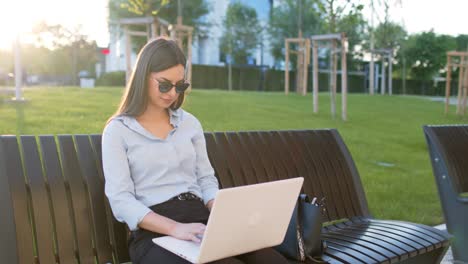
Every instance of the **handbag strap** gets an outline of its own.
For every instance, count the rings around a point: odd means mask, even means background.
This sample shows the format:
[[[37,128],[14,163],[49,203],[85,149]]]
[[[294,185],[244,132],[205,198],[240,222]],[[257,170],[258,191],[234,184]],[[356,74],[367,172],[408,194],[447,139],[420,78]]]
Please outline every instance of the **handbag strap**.
[[[298,199],[297,206],[297,216],[296,221],[297,219],[296,230],[296,234],[298,243],[299,255],[301,261],[305,261],[307,256],[306,255],[304,247],[304,242],[301,230],[303,230],[303,215],[301,203],[303,200],[307,199],[307,195],[301,194]]]

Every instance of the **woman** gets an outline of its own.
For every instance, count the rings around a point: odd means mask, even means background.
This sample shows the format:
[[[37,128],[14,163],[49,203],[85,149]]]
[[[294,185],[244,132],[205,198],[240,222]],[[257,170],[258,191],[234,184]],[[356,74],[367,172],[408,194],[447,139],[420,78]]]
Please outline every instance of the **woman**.
[[[208,158],[201,124],[194,116],[180,108],[184,100],[185,92],[189,85],[184,79],[186,59],[174,41],[160,38],[147,43],[138,55],[137,62],[120,105],[115,115],[110,118],[103,132],[102,146],[103,164],[105,179],[105,191],[116,219],[127,224],[132,232],[129,241],[129,253],[133,263],[188,263],[187,261],[154,244],[152,238],[165,235],[169,235],[180,239],[200,242],[218,187],[218,183]],[[214,263],[288,263],[281,255],[272,249],[265,249],[221,260]]]

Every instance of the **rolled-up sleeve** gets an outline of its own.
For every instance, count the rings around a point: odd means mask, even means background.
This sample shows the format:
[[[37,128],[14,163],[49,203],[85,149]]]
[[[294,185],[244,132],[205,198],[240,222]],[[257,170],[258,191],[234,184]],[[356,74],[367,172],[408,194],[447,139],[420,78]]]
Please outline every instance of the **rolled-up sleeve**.
[[[130,170],[126,150],[126,145],[121,134],[121,130],[118,123],[111,121],[106,127],[103,132],[102,141],[102,154],[103,168],[105,180],[105,193],[109,201],[113,213],[116,219],[121,222],[125,222],[128,226],[130,230],[134,230],[138,229],[138,225],[142,220],[151,210],[146,206],[135,198],[135,190],[133,181],[130,175]]]
[[[205,204],[209,201],[215,198],[216,194],[219,189],[218,179],[215,177],[214,170],[209,160],[206,147],[206,143],[202,127],[199,121],[196,119],[196,133],[193,139],[193,142],[196,154],[196,170],[197,182],[201,189],[203,197]]]

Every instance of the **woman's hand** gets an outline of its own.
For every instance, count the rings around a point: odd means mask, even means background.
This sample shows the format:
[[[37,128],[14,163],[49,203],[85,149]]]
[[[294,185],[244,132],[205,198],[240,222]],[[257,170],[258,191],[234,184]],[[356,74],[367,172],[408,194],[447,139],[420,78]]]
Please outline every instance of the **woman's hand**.
[[[169,234],[169,235],[179,239],[193,241],[198,243],[202,242],[201,241],[200,237],[202,237],[206,227],[204,224],[198,223],[191,223],[187,224],[181,223],[176,223],[173,228]]]
[[[209,201],[208,202],[206,205],[206,206],[211,212],[212,207],[214,203],[214,199],[213,199]]]

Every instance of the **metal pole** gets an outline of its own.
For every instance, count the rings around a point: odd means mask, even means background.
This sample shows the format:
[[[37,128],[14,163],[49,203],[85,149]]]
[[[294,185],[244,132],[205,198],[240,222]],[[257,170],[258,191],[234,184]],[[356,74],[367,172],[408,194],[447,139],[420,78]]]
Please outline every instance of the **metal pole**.
[[[346,121],[347,119],[347,67],[347,61],[346,54],[347,52],[346,47],[347,39],[343,37],[341,42],[341,46],[342,50],[341,51],[341,69],[342,73],[341,80],[342,80],[341,84],[342,90],[341,88],[342,98],[342,120]]]
[[[318,70],[318,46],[317,41],[313,40],[313,109],[314,113],[318,113],[318,89],[319,91],[318,84],[318,75],[319,77]]]
[[[289,44],[287,39],[285,39],[285,94],[288,95],[289,91]]]
[[[370,95],[373,95],[374,93],[374,60],[373,56],[374,48],[374,28],[373,30],[374,24],[374,5],[373,0],[371,0],[371,34],[370,45],[371,55],[369,67],[369,91]]]
[[[407,58],[403,57],[403,79],[402,81],[403,85],[402,83],[403,88],[401,89],[403,89],[403,93],[405,96],[406,92],[406,59]]]
[[[385,74],[385,56],[382,56],[382,61],[381,78],[381,94],[384,95],[385,93],[385,77],[386,79]]]
[[[15,85],[16,89],[15,94],[15,100],[18,101],[23,100],[22,93],[22,72],[21,59],[20,44],[20,40],[19,35],[17,35],[16,40],[14,44],[15,60]]]
[[[389,67],[388,72],[388,89],[389,95],[392,95],[392,59],[393,61],[392,51],[389,55],[388,60],[389,65],[387,66]]]
[[[451,56],[447,54],[447,63],[446,82],[446,89],[445,108],[445,114],[447,114],[449,110],[449,106],[451,82],[451,74],[452,70],[451,61]]]

